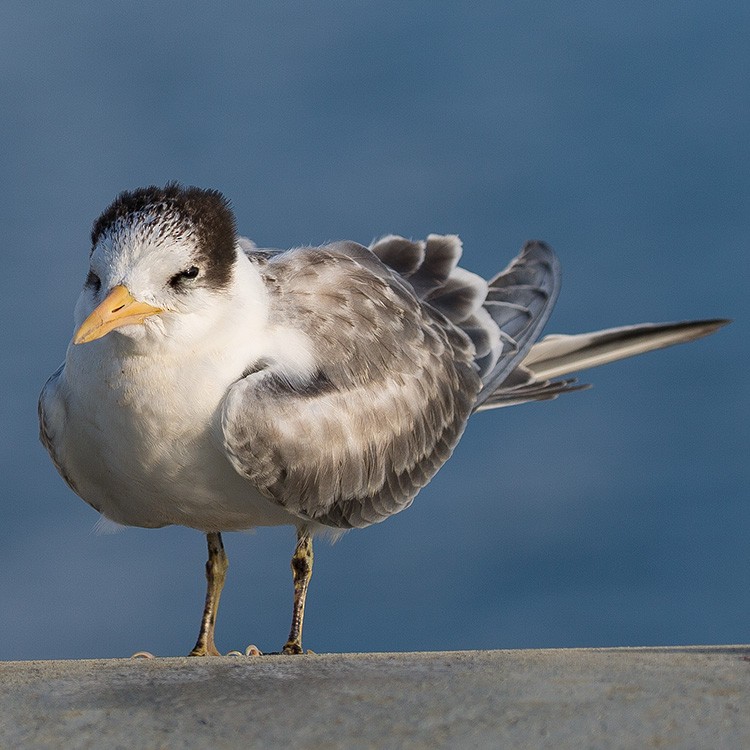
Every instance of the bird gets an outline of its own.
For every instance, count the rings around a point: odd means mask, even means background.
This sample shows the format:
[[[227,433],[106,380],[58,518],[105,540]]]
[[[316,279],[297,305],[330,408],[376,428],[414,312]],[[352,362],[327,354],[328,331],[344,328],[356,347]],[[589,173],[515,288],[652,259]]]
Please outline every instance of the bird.
[[[206,597],[193,656],[219,656],[215,640],[216,617],[228,566],[221,533],[283,524],[296,528],[296,543],[291,563],[294,591],[291,627],[282,654],[301,654],[305,603],[313,565],[313,538],[377,524],[407,508],[450,456],[473,413],[531,401],[550,400],[585,387],[567,375],[585,368],[708,335],[729,321],[720,319],[634,325],[581,334],[540,336],[560,291],[560,264],[553,250],[542,241],[528,241],[507,268],[488,281],[458,265],[463,246],[458,236],[431,234],[421,241],[388,234],[366,246],[349,241],[281,250],[260,248],[238,233],[233,208],[221,192],[172,182],[121,192],[93,223],[88,274],[74,310],[74,332],[63,363],[44,384],[39,400],[40,439],[69,488],[107,519],[120,525],[153,528],[181,524],[207,535]]]

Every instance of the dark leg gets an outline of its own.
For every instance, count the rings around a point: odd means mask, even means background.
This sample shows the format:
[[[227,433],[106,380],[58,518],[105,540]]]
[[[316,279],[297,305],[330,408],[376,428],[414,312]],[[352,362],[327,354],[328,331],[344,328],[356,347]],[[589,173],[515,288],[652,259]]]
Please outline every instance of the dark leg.
[[[302,633],[305,603],[309,582],[312,574],[313,558],[313,552],[312,537],[306,529],[300,528],[297,533],[297,544],[291,562],[294,586],[294,602],[291,628],[288,640],[282,650],[282,654],[303,654],[302,643]]]
[[[215,623],[221,594],[223,587],[228,566],[228,559],[225,553],[220,533],[214,532],[207,534],[208,552],[208,559],[206,565],[207,591],[200,632],[195,646],[189,656],[216,656],[220,655],[215,645],[214,640]]]

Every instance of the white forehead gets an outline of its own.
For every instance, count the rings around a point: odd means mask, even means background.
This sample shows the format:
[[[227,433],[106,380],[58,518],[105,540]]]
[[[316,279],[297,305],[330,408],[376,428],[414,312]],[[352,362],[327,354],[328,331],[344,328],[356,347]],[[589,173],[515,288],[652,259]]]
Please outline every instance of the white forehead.
[[[148,284],[149,280],[160,282],[193,264],[198,253],[198,238],[193,226],[181,217],[152,211],[143,211],[118,219],[98,241],[91,255],[91,267],[107,286],[123,283]]]

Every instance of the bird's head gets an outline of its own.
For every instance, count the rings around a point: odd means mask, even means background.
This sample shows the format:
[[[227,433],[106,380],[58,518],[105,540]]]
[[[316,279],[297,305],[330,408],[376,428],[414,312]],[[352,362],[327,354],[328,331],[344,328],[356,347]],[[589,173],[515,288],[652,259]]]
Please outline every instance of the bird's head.
[[[95,222],[92,232],[92,246],[88,276],[76,307],[74,344],[83,344],[96,340],[114,331],[132,339],[153,335],[179,336],[181,329],[192,330],[202,327],[195,321],[217,305],[217,299],[231,285],[237,260],[237,240],[234,217],[226,199],[217,191],[181,186],[173,183],[163,187],[150,187],[122,193]]]

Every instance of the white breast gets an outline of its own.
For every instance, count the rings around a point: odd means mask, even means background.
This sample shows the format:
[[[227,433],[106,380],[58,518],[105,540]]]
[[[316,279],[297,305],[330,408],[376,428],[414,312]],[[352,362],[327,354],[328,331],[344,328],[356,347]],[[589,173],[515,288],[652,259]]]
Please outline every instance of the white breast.
[[[241,375],[241,364],[231,362],[231,355],[218,362],[193,360],[190,368],[184,362],[115,356],[112,335],[92,345],[72,347],[62,374],[46,390],[42,401],[48,429],[55,446],[56,459],[78,494],[108,518],[121,524],[148,527],[178,524],[205,530],[226,530],[293,523],[296,519],[266,499],[231,467],[220,445],[218,414],[227,386]]]
[[[148,322],[131,336],[117,330],[90,344],[70,345],[63,371],[49,382],[42,395],[42,410],[54,460],[78,494],[106,517],[121,524],[148,527],[179,524],[207,531],[244,529],[260,525],[295,524],[298,519],[264,497],[231,466],[224,452],[220,421],[221,404],[231,384],[241,378],[248,365],[266,356],[281,344],[285,352],[295,351],[304,363],[304,345],[278,329],[270,330],[261,309],[262,297],[248,263],[237,272],[237,287],[192,324],[182,316],[180,336],[170,335],[170,320],[155,320],[149,334]]]

